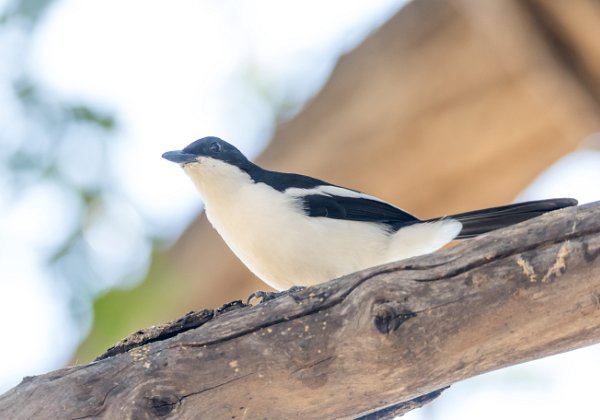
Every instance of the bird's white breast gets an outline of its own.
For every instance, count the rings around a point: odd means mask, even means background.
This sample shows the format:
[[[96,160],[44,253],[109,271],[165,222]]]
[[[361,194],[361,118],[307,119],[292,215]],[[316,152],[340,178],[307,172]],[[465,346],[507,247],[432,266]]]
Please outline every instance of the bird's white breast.
[[[370,266],[373,259],[385,252],[388,241],[388,233],[378,225],[323,218],[312,218],[305,215],[297,199],[287,196],[263,183],[256,183],[245,173],[237,168],[215,160],[197,165],[188,165],[184,168],[194,181],[204,200],[209,220],[235,254],[261,279],[276,289],[283,289],[295,285],[307,285],[316,284]]]
[[[192,179],[203,197],[208,219],[232,250],[248,268],[273,288],[281,290],[294,285],[313,285],[372,266],[433,251],[451,240],[460,230],[460,223],[449,220],[430,224],[413,225],[410,239],[407,243],[395,239],[404,229],[392,235],[380,224],[307,216],[304,212],[298,199],[293,196],[284,194],[263,183],[255,183],[250,176],[236,167],[217,160],[204,158],[199,164],[186,165],[184,169]],[[420,230],[424,233],[423,240],[418,240]]]

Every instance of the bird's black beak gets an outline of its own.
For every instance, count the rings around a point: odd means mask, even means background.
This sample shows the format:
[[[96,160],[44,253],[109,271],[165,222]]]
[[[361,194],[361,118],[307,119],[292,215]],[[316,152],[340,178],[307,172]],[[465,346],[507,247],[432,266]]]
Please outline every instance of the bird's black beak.
[[[175,163],[184,164],[196,161],[196,155],[191,154],[178,150],[176,151],[170,151],[163,153],[162,157],[170,161]]]

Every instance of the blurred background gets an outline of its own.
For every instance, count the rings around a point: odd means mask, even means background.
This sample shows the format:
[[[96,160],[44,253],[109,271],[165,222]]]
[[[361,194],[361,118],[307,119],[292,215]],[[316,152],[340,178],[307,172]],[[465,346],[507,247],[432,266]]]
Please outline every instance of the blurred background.
[[[182,0],[177,2],[93,0],[0,0],[0,318],[3,328],[0,350],[0,393],[17,384],[22,377],[90,360],[130,332],[175,318],[191,310],[216,307],[265,287],[236,260],[203,217],[201,199],[180,169],[159,156],[206,135],[219,135],[271,169],[305,173],[379,196],[425,218],[515,201],[562,196],[578,198],[582,203],[600,200],[600,1],[592,0],[555,1],[551,0],[374,0],[368,1]],[[600,347],[591,347],[480,376],[453,386],[434,403],[407,416],[412,419],[523,418],[595,418],[595,377],[600,375]]]

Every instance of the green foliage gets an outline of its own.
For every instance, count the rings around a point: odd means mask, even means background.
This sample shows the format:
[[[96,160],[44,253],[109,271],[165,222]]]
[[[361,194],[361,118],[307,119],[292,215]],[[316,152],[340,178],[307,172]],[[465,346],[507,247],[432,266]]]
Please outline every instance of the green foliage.
[[[156,252],[151,258],[152,263],[144,282],[132,288],[125,289],[121,288],[113,289],[96,299],[94,303],[94,319],[91,333],[81,345],[73,362],[84,363],[94,360],[97,356],[120,340],[138,330],[171,320],[195,308],[182,308],[180,303],[188,300],[184,297],[187,292],[183,287],[179,287],[171,281],[167,283],[166,278],[173,279],[177,278],[171,269],[166,265],[162,254]]]

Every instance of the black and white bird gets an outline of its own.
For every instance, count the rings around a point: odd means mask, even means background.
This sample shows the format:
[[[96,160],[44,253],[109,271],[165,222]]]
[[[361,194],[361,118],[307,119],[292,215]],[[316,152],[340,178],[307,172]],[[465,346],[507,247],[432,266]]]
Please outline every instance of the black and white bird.
[[[216,137],[205,137],[190,144],[183,149],[164,153],[163,158],[181,165],[192,180],[203,198],[208,219],[234,253],[256,275],[273,288],[281,290],[294,286],[313,285],[363,269],[436,251],[453,240],[471,237],[532,218],[547,212],[578,204],[576,200],[566,198],[535,201],[479,210],[427,220],[421,220],[405,211],[378,198],[307,176],[266,170],[252,163],[234,146]]]

